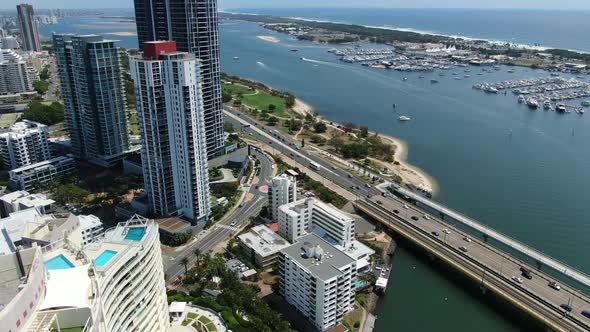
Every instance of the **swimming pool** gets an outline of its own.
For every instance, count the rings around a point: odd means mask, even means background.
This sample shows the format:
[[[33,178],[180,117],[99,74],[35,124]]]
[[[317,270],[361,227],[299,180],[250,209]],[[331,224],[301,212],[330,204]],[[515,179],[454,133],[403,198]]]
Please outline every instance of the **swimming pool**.
[[[106,250],[103,252],[95,259],[95,263],[97,267],[102,267],[108,263],[117,253],[116,251],[110,250]]]
[[[134,227],[129,229],[125,237],[125,240],[140,241],[143,237],[145,232],[145,228],[141,227]]]
[[[74,266],[63,254],[58,256],[57,256],[48,260],[44,263],[47,269],[50,270],[56,270],[73,268]]]

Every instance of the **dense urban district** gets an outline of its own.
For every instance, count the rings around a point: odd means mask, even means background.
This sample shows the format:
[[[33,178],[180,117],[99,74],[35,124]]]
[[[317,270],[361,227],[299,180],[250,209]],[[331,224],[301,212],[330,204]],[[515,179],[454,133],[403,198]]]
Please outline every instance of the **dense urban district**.
[[[161,6],[159,1],[135,0],[135,19],[141,49],[123,49],[101,35],[54,34],[48,42],[39,40],[38,25],[54,24],[66,16],[87,15],[87,11],[51,10],[39,15],[30,4],[18,4],[16,14],[0,16],[0,157],[2,161],[0,205],[0,331],[372,331],[378,299],[386,290],[397,240],[447,265],[527,314],[527,324],[568,332],[588,329],[588,297],[567,284],[588,285],[585,276],[570,270],[558,278],[545,273],[543,266],[561,271],[561,265],[539,254],[534,264],[519,256],[511,256],[446,221],[454,213],[430,201],[435,190],[431,180],[406,162],[403,144],[360,125],[327,121],[295,96],[254,81],[223,74],[220,70],[217,1],[184,1],[182,6]],[[463,55],[473,65],[494,61],[566,71],[585,66],[586,55],[546,50],[547,58],[534,51],[470,41],[353,26],[266,17],[222,14],[222,18],[263,21],[266,28],[317,42],[342,43],[368,41],[394,45],[398,53],[417,48],[462,49],[473,53]],[[352,51],[342,60],[367,62],[385,58]],[[464,221],[479,229],[476,221]]]

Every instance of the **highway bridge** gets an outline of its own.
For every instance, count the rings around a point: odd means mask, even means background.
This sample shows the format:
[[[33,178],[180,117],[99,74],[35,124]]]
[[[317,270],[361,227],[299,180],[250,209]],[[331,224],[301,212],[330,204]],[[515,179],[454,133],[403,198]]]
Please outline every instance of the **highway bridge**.
[[[375,196],[369,199],[358,200],[353,203],[356,208],[450,265],[482,285],[486,289],[495,293],[523,310],[552,330],[559,331],[590,331],[590,319],[582,315],[581,311],[590,309],[590,298],[562,284],[559,290],[550,287],[549,283],[555,280],[551,277],[498,250],[484,242],[473,238],[440,219],[429,216],[422,210],[401,200],[389,197]],[[531,273],[532,280],[521,275],[521,267],[527,268]],[[561,305],[569,305],[572,309],[570,313],[564,310]]]

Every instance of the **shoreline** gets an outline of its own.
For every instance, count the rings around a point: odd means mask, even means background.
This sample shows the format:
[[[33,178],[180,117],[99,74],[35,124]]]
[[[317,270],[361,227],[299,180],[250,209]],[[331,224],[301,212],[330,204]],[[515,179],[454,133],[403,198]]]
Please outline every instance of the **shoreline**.
[[[260,35],[255,37],[261,40],[273,43],[279,43],[280,41],[280,39],[276,37],[272,36],[266,36]]]
[[[409,152],[408,143],[401,139],[381,133],[377,133],[381,138],[388,141],[395,146],[394,160],[400,163],[397,165],[381,161],[377,161],[382,165],[394,170],[396,174],[402,178],[403,182],[426,190],[430,192],[434,195],[438,193],[440,188],[435,178],[420,168],[408,162],[408,158]],[[292,108],[293,111],[304,116],[308,114],[314,115],[314,108],[309,104],[298,98],[295,99],[295,104]],[[320,114],[316,114],[322,121],[329,121]],[[341,124],[334,122],[331,123],[335,126],[341,125]],[[370,132],[370,134],[375,134],[375,132]]]

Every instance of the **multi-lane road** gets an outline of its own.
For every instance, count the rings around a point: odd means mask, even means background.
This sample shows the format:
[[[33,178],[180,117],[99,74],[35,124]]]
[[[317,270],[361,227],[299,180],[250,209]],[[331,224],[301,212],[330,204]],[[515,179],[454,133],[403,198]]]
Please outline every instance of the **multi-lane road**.
[[[267,200],[267,194],[260,189],[269,184],[272,174],[273,163],[266,154],[252,148],[252,154],[259,162],[259,167],[256,176],[258,180],[257,184],[251,186],[244,202],[227,217],[207,230],[200,231],[206,235],[201,235],[197,240],[182,251],[168,253],[164,253],[164,264],[169,282],[176,280],[178,276],[184,273],[184,267],[181,261],[183,257],[189,257],[189,265],[193,265],[197,259],[194,253],[195,249],[199,249],[201,253],[206,253],[213,249],[220,243],[224,242],[237,233],[245,223],[247,223],[250,217],[257,216]]]

